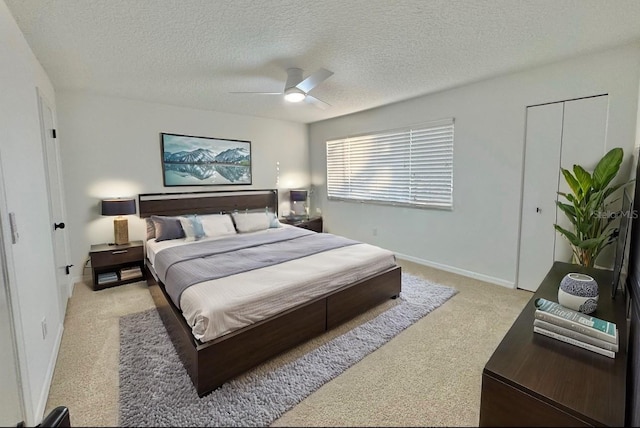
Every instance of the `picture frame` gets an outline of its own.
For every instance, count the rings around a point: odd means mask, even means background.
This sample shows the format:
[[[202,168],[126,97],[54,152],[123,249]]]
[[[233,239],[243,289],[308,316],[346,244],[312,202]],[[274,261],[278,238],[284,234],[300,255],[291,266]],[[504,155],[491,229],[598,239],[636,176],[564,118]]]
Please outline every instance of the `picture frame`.
[[[163,173],[163,183],[165,187],[186,186],[250,185],[252,184],[251,141],[237,140],[166,133],[160,133],[162,169]]]

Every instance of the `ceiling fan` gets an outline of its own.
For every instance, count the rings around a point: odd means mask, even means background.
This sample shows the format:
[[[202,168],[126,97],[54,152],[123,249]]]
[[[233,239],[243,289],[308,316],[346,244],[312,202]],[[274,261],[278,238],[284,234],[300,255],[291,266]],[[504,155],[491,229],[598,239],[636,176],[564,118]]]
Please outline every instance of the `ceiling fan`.
[[[305,101],[323,109],[331,105],[309,94],[309,92],[319,84],[334,74],[334,73],[323,68],[319,69],[307,77],[303,79],[303,70],[299,68],[289,68],[287,71],[287,78],[283,92],[230,92],[236,94],[252,94],[275,95],[284,95],[284,99],[290,102],[298,102]]]

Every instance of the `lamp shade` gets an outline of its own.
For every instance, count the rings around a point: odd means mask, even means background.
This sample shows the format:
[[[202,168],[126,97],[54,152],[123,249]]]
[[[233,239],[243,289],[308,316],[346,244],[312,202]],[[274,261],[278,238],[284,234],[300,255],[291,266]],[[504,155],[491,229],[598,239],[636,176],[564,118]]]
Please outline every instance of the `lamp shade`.
[[[106,199],[102,200],[101,209],[101,214],[107,216],[114,216],[134,214],[136,213],[136,208],[135,199]]]
[[[295,202],[301,202],[306,201],[307,197],[307,190],[290,190],[290,201]]]

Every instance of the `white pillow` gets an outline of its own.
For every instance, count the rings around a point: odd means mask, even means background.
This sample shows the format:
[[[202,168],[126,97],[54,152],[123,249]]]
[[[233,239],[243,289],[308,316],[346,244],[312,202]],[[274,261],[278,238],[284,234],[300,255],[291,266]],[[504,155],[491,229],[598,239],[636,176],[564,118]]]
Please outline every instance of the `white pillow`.
[[[203,227],[205,235],[209,237],[223,236],[233,234],[237,234],[231,218],[228,214],[208,214],[198,216]]]
[[[234,212],[232,215],[238,232],[243,233],[264,230],[268,229],[270,226],[270,219],[266,212],[258,212],[240,213]]]

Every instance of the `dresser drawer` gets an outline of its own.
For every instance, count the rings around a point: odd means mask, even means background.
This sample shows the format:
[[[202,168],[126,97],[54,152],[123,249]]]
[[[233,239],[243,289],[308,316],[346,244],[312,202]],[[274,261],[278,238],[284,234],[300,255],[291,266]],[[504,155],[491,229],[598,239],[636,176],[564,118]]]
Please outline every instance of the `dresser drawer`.
[[[132,247],[124,249],[116,249],[91,253],[91,263],[93,268],[114,265],[131,262],[142,261],[144,256],[142,246]]]

